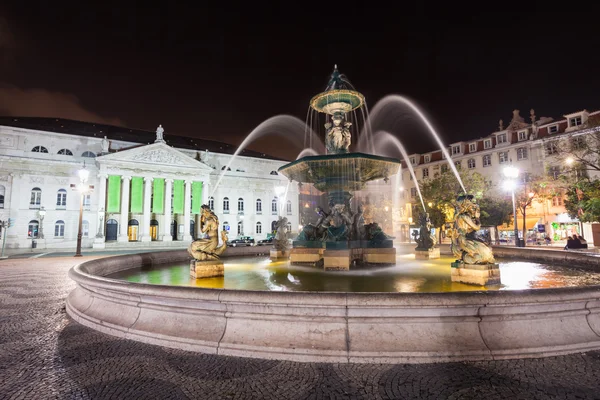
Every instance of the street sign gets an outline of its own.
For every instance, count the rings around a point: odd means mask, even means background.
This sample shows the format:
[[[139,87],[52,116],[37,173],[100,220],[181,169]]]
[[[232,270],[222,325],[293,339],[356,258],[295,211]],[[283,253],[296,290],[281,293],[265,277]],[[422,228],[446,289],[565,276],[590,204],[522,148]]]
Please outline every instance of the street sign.
[[[544,233],[545,231],[545,225],[543,224],[538,224],[537,227],[538,232],[540,233]]]

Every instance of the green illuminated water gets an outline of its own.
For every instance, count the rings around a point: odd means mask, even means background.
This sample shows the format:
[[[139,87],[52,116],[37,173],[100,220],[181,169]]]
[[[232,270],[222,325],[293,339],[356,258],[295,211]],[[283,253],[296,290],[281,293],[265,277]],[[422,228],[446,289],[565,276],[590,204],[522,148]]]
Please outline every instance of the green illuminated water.
[[[397,265],[389,267],[344,271],[325,272],[319,268],[291,265],[286,261],[273,262],[267,257],[241,257],[223,258],[225,276],[220,278],[194,279],[189,276],[189,263],[132,269],[107,276],[109,278],[152,284],[240,290],[290,291],[350,292],[443,292],[493,290],[513,290],[578,286],[600,285],[600,274],[588,271],[521,261],[500,261],[501,285],[484,287],[451,282],[450,275],[450,263],[455,259],[448,257],[426,261],[422,260],[416,261],[413,254],[397,256]]]

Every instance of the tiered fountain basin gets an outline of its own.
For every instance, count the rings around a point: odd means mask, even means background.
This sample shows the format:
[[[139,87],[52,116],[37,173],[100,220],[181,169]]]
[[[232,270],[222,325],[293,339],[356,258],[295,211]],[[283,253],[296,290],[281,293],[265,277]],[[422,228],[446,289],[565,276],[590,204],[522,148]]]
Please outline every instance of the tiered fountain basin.
[[[185,251],[169,251],[103,258],[83,263],[71,269],[68,275],[78,284],[67,298],[67,313],[79,323],[110,335],[168,347],[214,354],[310,362],[375,363],[412,363],[540,357],[600,349],[600,286],[571,287],[546,289],[422,293],[284,292],[219,289],[158,285],[107,278],[111,274],[133,268],[150,267],[166,263],[188,263],[189,257]],[[531,260],[535,259],[600,271],[600,258],[571,252],[534,249],[510,249],[494,248],[496,256]],[[425,263],[422,267],[425,273],[428,267]]]

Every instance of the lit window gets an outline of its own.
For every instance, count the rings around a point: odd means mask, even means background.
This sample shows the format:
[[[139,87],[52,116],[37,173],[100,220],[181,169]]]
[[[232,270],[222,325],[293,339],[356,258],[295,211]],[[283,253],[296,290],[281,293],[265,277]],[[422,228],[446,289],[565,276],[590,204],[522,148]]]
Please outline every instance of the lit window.
[[[564,203],[563,198],[562,196],[556,196],[552,198],[552,202],[553,206],[557,207],[558,206],[563,206]]]
[[[64,237],[64,232],[65,226],[64,221],[60,220],[57,220],[55,224],[55,229],[54,236],[57,237]]]

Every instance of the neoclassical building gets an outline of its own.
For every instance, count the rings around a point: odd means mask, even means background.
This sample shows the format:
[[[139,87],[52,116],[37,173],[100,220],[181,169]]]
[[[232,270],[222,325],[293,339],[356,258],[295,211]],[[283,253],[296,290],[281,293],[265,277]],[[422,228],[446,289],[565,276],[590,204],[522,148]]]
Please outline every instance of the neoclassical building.
[[[133,248],[160,246],[185,247],[192,239],[201,236],[199,216],[201,204],[208,204],[218,216],[222,229],[228,230],[230,239],[243,235],[251,236],[258,240],[266,238],[280,215],[287,216],[292,234],[298,229],[298,187],[276,172],[286,161],[245,149],[234,157],[235,147],[225,143],[165,134],[161,126],[154,132],[61,119],[0,117],[0,220],[11,221],[11,227],[5,233],[5,248],[75,248],[79,226],[80,204],[82,208],[82,248],[124,247]],[[82,194],[78,171],[84,167],[90,172]]]

